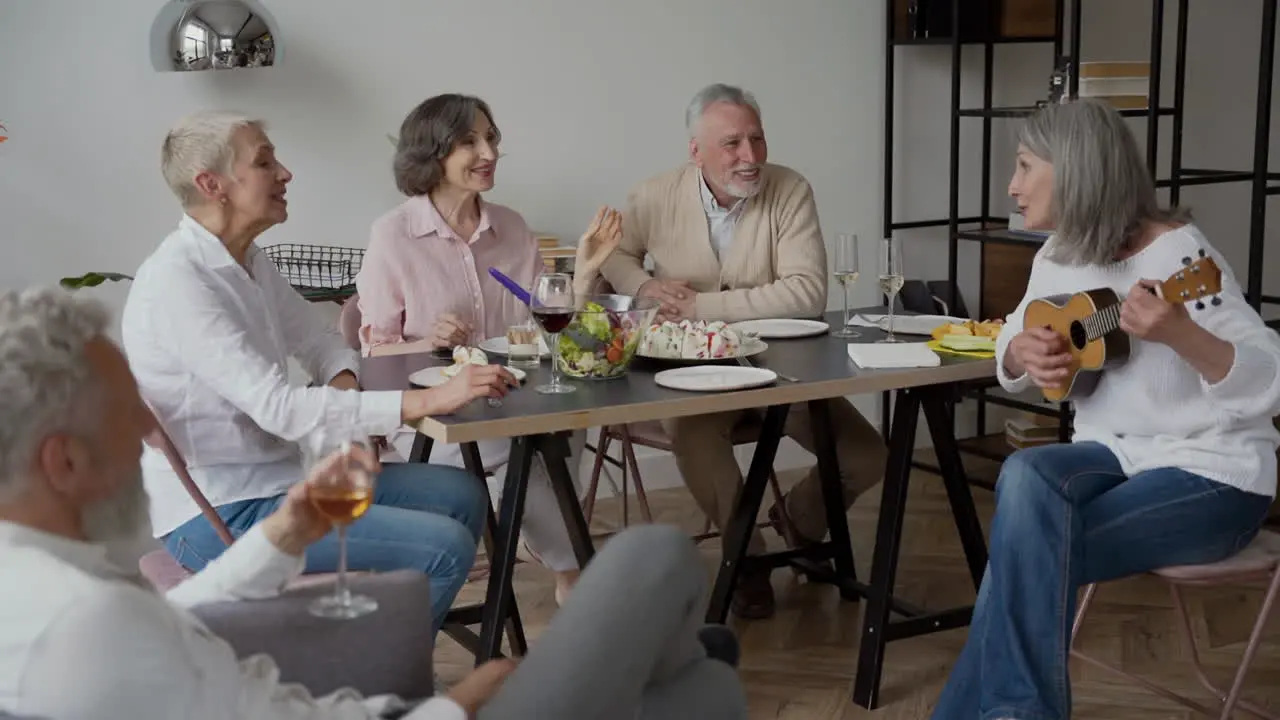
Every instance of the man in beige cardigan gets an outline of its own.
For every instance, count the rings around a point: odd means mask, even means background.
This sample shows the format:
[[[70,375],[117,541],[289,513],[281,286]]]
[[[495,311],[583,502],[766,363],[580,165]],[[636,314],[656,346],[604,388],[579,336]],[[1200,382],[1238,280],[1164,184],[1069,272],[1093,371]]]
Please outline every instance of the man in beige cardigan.
[[[826,253],[812,191],[804,177],[789,168],[766,163],[767,150],[758,106],[749,92],[717,83],[698,92],[686,113],[691,163],[641,183],[630,195],[621,245],[601,271],[619,293],[658,298],[662,303],[661,318],[736,321],[761,318],[812,317],[825,311],[827,296]],[[732,447],[735,434],[763,416],[757,410],[681,418],[663,423],[672,438],[678,467],[700,508],[722,529],[727,526],[742,478]],[[845,398],[829,401],[846,507],[883,477],[886,453],[880,434]],[[820,541],[828,532],[817,467],[786,496],[785,508],[771,507],[770,514],[793,545]],[[731,605],[737,616],[753,620],[772,616],[775,603],[769,571],[742,574]],[[812,453],[813,439],[808,410],[798,405],[788,415],[785,433]],[[765,549],[762,535],[753,530],[748,552],[759,553]],[[653,260],[653,276],[642,267],[646,254]]]

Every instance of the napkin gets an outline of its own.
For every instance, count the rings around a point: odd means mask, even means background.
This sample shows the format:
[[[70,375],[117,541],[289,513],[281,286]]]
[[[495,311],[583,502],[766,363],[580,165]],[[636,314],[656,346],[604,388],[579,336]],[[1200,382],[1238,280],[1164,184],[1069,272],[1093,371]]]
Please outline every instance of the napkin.
[[[941,358],[924,343],[852,343],[847,346],[849,356],[859,367],[867,369],[882,368],[938,367],[941,363]]]
[[[930,335],[934,329],[942,325],[950,323],[960,324],[965,323],[966,319],[940,315],[895,314],[894,321],[894,333]],[[849,326],[864,327],[871,327],[887,330],[887,315],[863,314],[853,315],[849,322]]]

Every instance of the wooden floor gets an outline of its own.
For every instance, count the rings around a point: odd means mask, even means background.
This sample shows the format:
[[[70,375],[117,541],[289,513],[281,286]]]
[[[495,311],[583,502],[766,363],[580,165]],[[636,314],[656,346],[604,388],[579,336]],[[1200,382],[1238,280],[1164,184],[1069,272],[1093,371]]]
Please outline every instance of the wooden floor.
[[[773,576],[780,611],[771,621],[733,622],[744,647],[741,674],[748,693],[752,719],[845,720],[856,718],[927,718],[967,634],[963,629],[890,643],[887,653],[880,710],[869,712],[850,702],[863,603],[843,603],[833,588],[797,582],[789,571],[777,570]],[[1149,576],[1103,585],[1080,637],[1081,647],[1089,653],[1170,686],[1198,690],[1197,698],[1209,700],[1190,670],[1165,585]],[[900,597],[934,610],[973,602],[974,595],[939,478],[919,470],[914,474],[903,541],[897,591]],[[1261,600],[1261,593],[1250,588],[1212,591],[1191,590],[1187,595],[1204,661],[1227,685]],[[1075,717],[1103,720],[1178,720],[1200,716],[1085,663],[1072,661]],[[516,595],[532,643],[555,609],[549,572],[523,563],[517,568]],[[1274,616],[1246,686],[1246,697],[1280,711],[1280,611]],[[849,514],[859,577],[868,578],[879,495],[878,487],[858,501]],[[679,524],[694,533],[702,528],[702,518],[683,489],[650,493],[655,520]],[[439,673],[446,682],[456,681],[470,669],[472,660],[460,647],[443,636],[437,654]],[[594,529],[607,530],[618,515],[613,499],[599,503]],[[992,494],[974,489],[983,524],[990,520]],[[484,581],[465,587],[460,602],[475,602],[483,599]],[[719,558],[715,540],[703,544],[709,574]],[[782,548],[777,536],[766,530],[770,547]],[[991,475],[993,467],[974,466],[969,471]],[[784,487],[800,478],[794,474],[782,479]]]

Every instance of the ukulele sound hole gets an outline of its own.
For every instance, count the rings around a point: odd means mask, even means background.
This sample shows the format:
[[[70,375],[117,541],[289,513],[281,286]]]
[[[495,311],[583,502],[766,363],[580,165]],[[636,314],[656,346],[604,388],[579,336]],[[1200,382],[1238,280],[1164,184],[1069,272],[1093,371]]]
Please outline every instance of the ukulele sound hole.
[[[1073,321],[1070,327],[1070,340],[1073,346],[1078,350],[1083,349],[1087,343],[1087,333],[1082,323],[1078,321]]]

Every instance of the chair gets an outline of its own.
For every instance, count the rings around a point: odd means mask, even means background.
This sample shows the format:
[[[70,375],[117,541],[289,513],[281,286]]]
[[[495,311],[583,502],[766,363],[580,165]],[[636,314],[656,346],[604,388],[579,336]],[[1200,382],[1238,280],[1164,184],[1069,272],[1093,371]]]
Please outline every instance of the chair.
[[[359,298],[358,293],[354,293],[343,303],[339,321],[339,328],[344,340],[350,348],[359,351],[361,347],[359,332],[362,322],[362,318],[358,304]]]
[[[1280,716],[1257,705],[1241,699],[1243,682],[1257,651],[1265,627],[1280,591],[1280,534],[1263,529],[1249,546],[1233,557],[1214,563],[1163,568],[1152,572],[1169,584],[1175,611],[1180,620],[1180,632],[1199,681],[1219,699],[1220,706],[1212,708],[1092,657],[1075,648],[1075,640],[1097,589],[1096,585],[1087,585],[1073,625],[1071,655],[1116,674],[1159,695],[1211,717],[1231,718],[1237,707],[1259,717],[1269,720],[1280,720]],[[1196,646],[1190,618],[1180,588],[1189,586],[1212,587],[1266,582],[1266,591],[1241,660],[1234,675],[1230,691],[1224,692],[1208,679],[1202,666]]]
[[[622,528],[629,526],[629,512],[627,487],[629,474],[633,479],[641,516],[644,522],[652,523],[652,516],[633,447],[637,445],[667,452],[673,452],[672,440],[658,421],[645,422],[601,427],[591,477],[583,501],[585,521],[590,525],[599,488],[600,475],[606,461],[619,466],[622,472],[620,520]],[[739,445],[754,442],[758,435],[758,428],[748,425],[735,431],[734,444]],[[696,543],[720,535],[712,529],[712,520],[708,516],[705,520],[702,531],[693,537]],[[771,469],[769,479],[775,502],[780,506],[784,500],[776,473]],[[613,442],[619,442],[622,454],[622,462],[614,461],[607,453]],[[757,526],[762,528],[774,527],[773,522],[765,521]]]

